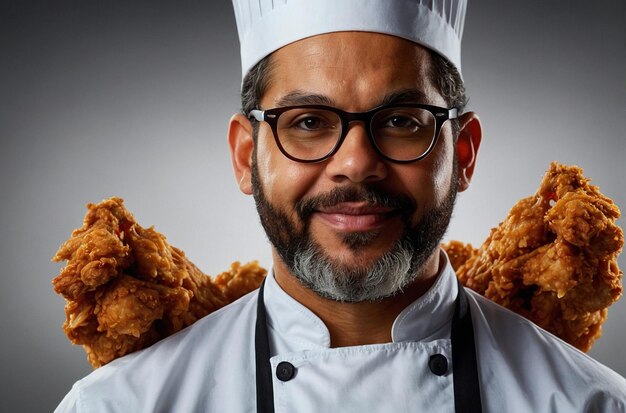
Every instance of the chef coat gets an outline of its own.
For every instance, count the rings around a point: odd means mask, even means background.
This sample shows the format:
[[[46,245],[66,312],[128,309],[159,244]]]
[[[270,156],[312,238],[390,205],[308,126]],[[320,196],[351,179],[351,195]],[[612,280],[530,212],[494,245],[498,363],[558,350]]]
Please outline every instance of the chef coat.
[[[283,291],[271,275],[267,279],[264,292],[271,360],[275,412],[454,412],[453,372],[450,336],[451,322],[458,293],[456,277],[444,252],[445,265],[432,287],[422,296],[402,311],[392,325],[392,343],[335,348],[331,348],[330,332],[318,317]],[[256,412],[254,339],[258,291],[254,291],[233,303],[145,350],[123,357],[100,368],[76,383],[55,412]],[[626,379],[525,319],[466,289],[474,329],[482,405],[484,412],[626,412]],[[279,366],[290,366],[286,374]]]

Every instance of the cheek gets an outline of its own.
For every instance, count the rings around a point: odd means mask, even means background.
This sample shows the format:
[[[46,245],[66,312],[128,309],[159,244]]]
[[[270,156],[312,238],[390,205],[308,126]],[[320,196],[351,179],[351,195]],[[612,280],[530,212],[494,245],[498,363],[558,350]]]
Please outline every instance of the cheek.
[[[275,143],[272,136],[262,136],[260,135],[257,142],[257,161],[259,177],[266,196],[271,203],[277,206],[284,208],[286,203],[293,205],[312,187],[319,173],[315,171],[315,164],[309,165],[295,162],[290,160],[283,155],[278,148]]]
[[[448,195],[452,185],[456,186],[456,182],[452,182],[453,178],[454,164],[456,160],[455,154],[456,148],[454,141],[452,127],[450,122],[446,122],[440,132],[440,136],[434,153],[432,169],[433,173],[433,182],[436,195],[435,200],[439,206]]]
[[[257,140],[255,153],[256,159],[256,163],[261,184],[263,185],[263,189],[267,191],[269,185],[271,185],[273,180],[274,180],[272,164],[276,162],[272,159],[276,156],[272,154],[270,144],[274,145],[268,140],[268,136],[263,136],[260,132]]]
[[[424,211],[435,207],[442,204],[448,194],[451,184],[452,178],[454,155],[452,141],[447,139],[438,141],[437,148],[426,158],[413,165],[409,164],[412,170],[407,170],[405,176],[411,176],[404,179],[409,185],[409,190],[417,202],[418,210],[418,216],[422,215]]]
[[[435,201],[437,205],[441,204],[447,196],[452,184],[454,163],[454,148],[450,139],[450,143],[444,146],[442,151],[438,151],[434,160],[433,171],[433,182],[435,197]]]

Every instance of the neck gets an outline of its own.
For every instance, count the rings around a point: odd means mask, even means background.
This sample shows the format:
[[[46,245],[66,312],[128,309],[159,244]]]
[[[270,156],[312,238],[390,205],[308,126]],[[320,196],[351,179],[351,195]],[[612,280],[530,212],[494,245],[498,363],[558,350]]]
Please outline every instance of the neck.
[[[437,250],[429,259],[413,283],[402,292],[392,297],[373,302],[348,303],[335,301],[322,297],[301,284],[288,270],[280,258],[274,253],[274,273],[276,280],[282,289],[293,298],[305,306],[320,318],[329,330],[331,341],[331,347],[338,347],[385,343],[392,342],[391,331],[393,323],[402,310],[421,296],[432,286],[440,269],[439,251]]]

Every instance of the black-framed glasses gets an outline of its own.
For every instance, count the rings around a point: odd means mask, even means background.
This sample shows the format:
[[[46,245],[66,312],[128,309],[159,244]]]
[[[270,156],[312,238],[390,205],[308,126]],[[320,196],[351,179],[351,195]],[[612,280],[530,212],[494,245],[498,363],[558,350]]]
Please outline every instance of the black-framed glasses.
[[[363,122],[366,127],[369,140],[379,155],[387,160],[399,163],[406,163],[418,161],[426,157],[436,145],[441,129],[446,120],[458,118],[458,108],[446,108],[422,104],[392,104],[380,106],[366,112],[346,112],[336,108],[322,105],[307,105],[283,107],[265,110],[254,109],[247,115],[251,120],[264,121],[270,125],[277,145],[285,156],[294,161],[306,163],[320,162],[335,154],[343,142],[349,129],[349,124],[356,121]]]

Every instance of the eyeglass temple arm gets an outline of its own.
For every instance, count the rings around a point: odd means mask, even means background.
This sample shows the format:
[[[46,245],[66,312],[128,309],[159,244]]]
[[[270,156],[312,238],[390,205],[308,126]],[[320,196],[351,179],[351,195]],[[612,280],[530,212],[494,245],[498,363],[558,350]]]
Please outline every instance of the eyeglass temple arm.
[[[251,110],[248,115],[248,118],[253,118],[258,121],[260,122],[265,120],[265,112],[257,109],[253,109],[255,110]]]

